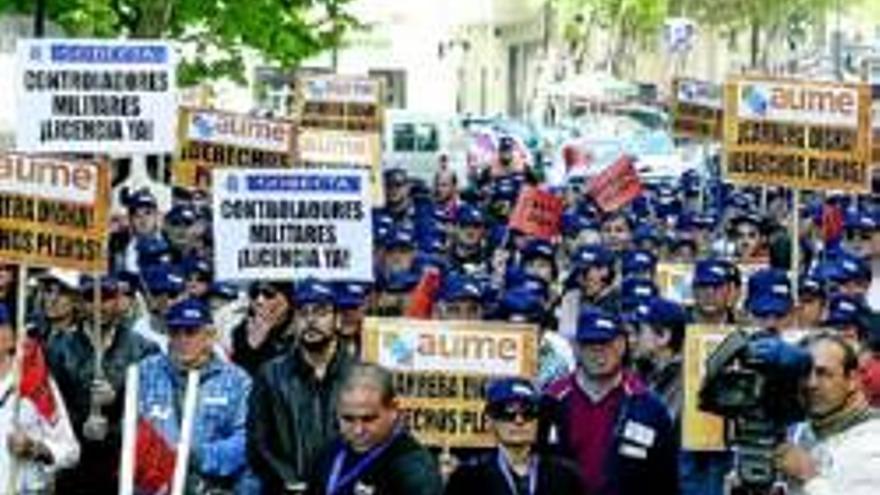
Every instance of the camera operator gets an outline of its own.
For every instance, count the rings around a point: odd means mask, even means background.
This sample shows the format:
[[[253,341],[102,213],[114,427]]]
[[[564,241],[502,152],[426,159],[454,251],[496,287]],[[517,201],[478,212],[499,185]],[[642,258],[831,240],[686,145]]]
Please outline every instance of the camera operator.
[[[820,334],[809,341],[809,349],[814,364],[803,388],[808,420],[793,429],[792,442],[778,448],[776,454],[777,469],[789,478],[793,495],[861,495],[876,494],[880,484],[880,419],[870,407],[860,385],[857,356],[853,348],[840,336],[829,334]]]

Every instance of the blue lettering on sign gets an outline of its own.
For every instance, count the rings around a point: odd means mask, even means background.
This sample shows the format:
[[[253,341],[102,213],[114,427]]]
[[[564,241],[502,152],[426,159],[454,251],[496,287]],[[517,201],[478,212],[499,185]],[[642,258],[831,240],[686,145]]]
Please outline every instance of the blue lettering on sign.
[[[162,45],[140,45],[116,46],[59,43],[51,45],[51,62],[62,63],[129,64],[163,64],[168,62],[169,55],[167,47]]]
[[[258,175],[246,177],[247,190],[251,192],[325,192],[348,193],[360,193],[362,185],[361,177],[355,176],[300,175]]]

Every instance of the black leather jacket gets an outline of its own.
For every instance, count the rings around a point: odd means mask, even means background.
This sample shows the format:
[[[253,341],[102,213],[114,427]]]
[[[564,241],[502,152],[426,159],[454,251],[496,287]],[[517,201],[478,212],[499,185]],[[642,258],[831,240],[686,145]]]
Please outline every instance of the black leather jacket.
[[[285,488],[304,483],[311,472],[320,453],[335,437],[338,431],[335,404],[336,395],[345,374],[354,360],[347,352],[337,351],[327,369],[325,377],[319,381],[315,376],[314,370],[304,359],[300,350],[294,349],[266,363],[255,376],[248,409],[247,440],[248,457],[252,467],[263,482],[263,493],[277,495],[285,492]]]

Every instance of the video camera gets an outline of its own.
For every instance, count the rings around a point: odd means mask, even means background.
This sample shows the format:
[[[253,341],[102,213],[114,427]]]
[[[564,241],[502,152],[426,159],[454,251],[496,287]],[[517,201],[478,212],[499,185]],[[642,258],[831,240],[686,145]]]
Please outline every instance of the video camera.
[[[804,419],[805,413],[800,391],[800,383],[810,372],[812,365],[811,355],[805,350],[786,343],[777,336],[762,332],[751,334],[741,329],[729,335],[707,359],[705,376],[699,395],[700,410],[722,416],[727,420],[727,443],[734,449],[736,457],[736,472],[738,480],[747,491],[769,491],[776,480],[774,453],[777,446],[785,440],[787,426]]]

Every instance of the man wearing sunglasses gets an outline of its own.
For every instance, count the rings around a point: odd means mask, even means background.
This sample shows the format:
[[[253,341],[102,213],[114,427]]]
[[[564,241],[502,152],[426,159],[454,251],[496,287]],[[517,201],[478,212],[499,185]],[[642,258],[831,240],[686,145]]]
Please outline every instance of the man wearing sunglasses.
[[[491,429],[498,443],[498,447],[486,455],[460,465],[452,474],[447,484],[445,493],[449,495],[559,495],[588,493],[576,465],[564,459],[548,455],[539,454],[536,449],[541,398],[540,394],[528,380],[521,378],[504,378],[493,382],[488,386],[486,411]]]
[[[248,470],[245,458],[245,421],[247,414],[247,399],[252,381],[242,369],[220,358],[214,352],[215,329],[208,304],[199,299],[188,298],[171,306],[165,316],[169,339],[169,353],[152,356],[141,362],[138,390],[138,417],[149,422],[170,448],[177,449],[179,443],[188,371],[195,370],[199,374],[196,413],[193,424],[193,437],[187,475],[188,493],[222,494],[245,493],[255,480]]]
[[[263,281],[257,281],[252,284],[248,293],[249,302],[245,318],[231,331],[232,360],[253,376],[263,364],[288,351],[292,345],[293,335],[292,321],[293,309],[291,298],[293,290],[291,283]]]

